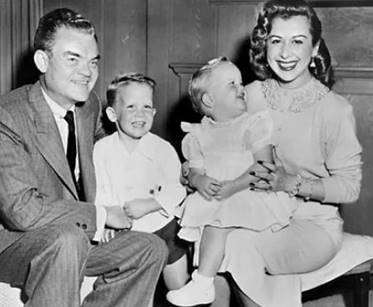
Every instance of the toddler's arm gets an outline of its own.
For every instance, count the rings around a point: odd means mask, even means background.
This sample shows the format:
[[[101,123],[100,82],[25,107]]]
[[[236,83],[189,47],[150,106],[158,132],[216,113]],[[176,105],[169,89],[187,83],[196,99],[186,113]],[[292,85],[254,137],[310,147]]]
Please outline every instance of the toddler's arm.
[[[194,133],[188,133],[182,141],[182,150],[184,157],[188,160],[189,164],[189,172],[187,178],[189,185],[197,190],[202,196],[208,200],[211,200],[221,188],[221,185],[219,181],[213,178],[206,175],[206,171],[204,167],[204,155],[196,133],[200,127],[199,125],[187,124],[182,125],[182,129],[185,131],[195,130]]]

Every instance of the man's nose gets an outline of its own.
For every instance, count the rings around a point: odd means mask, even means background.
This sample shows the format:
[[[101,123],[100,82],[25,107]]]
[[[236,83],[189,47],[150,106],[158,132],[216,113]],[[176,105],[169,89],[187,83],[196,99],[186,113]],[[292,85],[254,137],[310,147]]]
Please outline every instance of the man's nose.
[[[90,65],[90,63],[82,63],[79,70],[80,73],[88,77],[92,75],[92,69]]]

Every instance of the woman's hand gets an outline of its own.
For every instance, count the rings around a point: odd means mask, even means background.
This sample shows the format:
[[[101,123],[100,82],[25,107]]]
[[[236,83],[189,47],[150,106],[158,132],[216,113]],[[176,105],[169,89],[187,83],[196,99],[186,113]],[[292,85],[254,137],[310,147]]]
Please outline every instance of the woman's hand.
[[[281,164],[277,166],[271,163],[264,161],[260,161],[259,163],[268,171],[264,172],[259,170],[252,173],[252,175],[258,177],[259,180],[255,183],[251,184],[252,188],[267,191],[275,191],[273,192],[282,191],[289,191],[289,183],[292,182],[292,175],[287,174],[285,170]]]

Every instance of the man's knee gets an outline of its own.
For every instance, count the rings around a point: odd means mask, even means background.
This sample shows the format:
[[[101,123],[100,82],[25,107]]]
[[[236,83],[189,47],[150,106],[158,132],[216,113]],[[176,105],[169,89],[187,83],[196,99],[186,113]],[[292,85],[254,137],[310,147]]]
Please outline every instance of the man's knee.
[[[163,265],[167,264],[168,254],[169,254],[167,246],[164,240],[160,239],[158,236],[154,235],[151,234],[149,238],[148,250],[151,255],[152,259],[156,260]]]
[[[49,245],[53,250],[63,254],[68,257],[74,257],[83,258],[87,256],[89,249],[90,242],[89,239],[83,231],[74,225],[62,224],[60,225],[54,225],[46,228],[46,234],[49,238]]]

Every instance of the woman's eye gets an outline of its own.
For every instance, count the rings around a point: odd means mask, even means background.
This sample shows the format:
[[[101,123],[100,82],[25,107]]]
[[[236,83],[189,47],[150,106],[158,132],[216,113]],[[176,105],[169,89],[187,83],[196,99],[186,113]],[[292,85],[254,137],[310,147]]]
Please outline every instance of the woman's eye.
[[[153,108],[149,105],[145,105],[144,108],[146,110],[150,110]]]
[[[130,110],[134,109],[134,105],[127,105],[127,107],[126,108]]]
[[[271,44],[275,45],[280,43],[280,40],[278,39],[271,39],[270,42]]]

